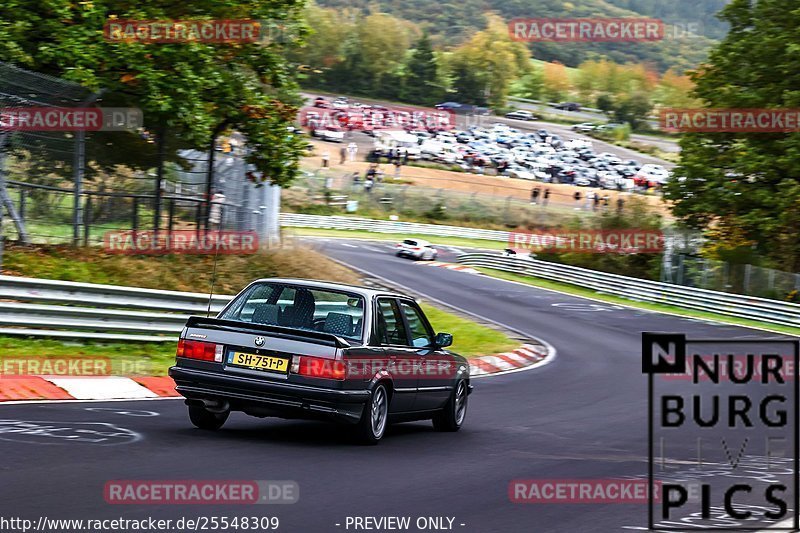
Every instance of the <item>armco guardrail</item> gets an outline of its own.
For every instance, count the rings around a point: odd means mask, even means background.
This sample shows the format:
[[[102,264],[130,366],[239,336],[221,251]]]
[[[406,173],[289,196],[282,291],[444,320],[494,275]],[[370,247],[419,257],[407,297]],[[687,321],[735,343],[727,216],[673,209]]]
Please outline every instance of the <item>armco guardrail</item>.
[[[800,305],[796,304],[652,281],[605,273],[577,267],[524,258],[511,258],[498,255],[479,253],[468,253],[459,256],[458,261],[465,265],[491,268],[514,273],[533,276],[554,281],[564,282],[632,300],[645,302],[674,305],[679,307],[788,326],[800,327]]]
[[[303,227],[320,229],[363,230],[379,233],[396,234],[417,234],[444,237],[456,237],[509,242],[509,232],[503,231],[430,224],[380,220],[352,217],[314,215],[283,213],[280,217],[281,227]]]
[[[139,288],[9,276],[0,276],[0,335],[16,335],[149,342],[175,341],[190,314],[205,314],[208,308],[209,294],[144,289]],[[232,296],[216,295],[211,299],[211,313],[218,313]]]

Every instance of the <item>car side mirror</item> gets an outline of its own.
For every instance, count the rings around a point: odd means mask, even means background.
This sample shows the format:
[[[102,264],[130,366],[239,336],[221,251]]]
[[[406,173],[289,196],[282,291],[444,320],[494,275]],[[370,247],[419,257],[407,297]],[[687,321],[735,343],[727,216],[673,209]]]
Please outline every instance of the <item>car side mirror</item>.
[[[453,342],[453,338],[452,334],[446,333],[438,333],[435,338],[435,342],[436,346],[442,348],[446,347],[451,346]]]

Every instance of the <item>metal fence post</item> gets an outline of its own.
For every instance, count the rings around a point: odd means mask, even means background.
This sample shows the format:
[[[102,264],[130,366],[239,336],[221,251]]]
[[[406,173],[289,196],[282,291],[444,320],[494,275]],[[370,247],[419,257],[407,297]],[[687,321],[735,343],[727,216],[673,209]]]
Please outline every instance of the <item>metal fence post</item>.
[[[170,198],[168,205],[168,226],[167,247],[168,251],[171,247],[173,232],[174,223],[175,207],[175,200]]]
[[[83,219],[82,214],[81,196],[83,193],[83,179],[85,171],[85,149],[86,139],[85,130],[77,130],[75,140],[75,147],[73,171],[74,181],[73,196],[73,243],[76,247],[80,242],[80,225]],[[95,102],[107,89],[103,89],[87,97],[80,105],[80,107],[87,107]]]
[[[19,187],[19,215],[21,219],[25,220],[26,202],[26,193],[24,187]]]
[[[132,228],[135,233],[138,229],[138,210],[139,198],[135,196],[132,201]]]
[[[748,295],[750,291],[750,286],[752,269],[752,265],[746,263],[745,267],[743,292]]]
[[[83,242],[85,247],[88,247],[90,242],[91,223],[92,215],[92,198],[90,194],[86,196],[85,204],[83,210]]]

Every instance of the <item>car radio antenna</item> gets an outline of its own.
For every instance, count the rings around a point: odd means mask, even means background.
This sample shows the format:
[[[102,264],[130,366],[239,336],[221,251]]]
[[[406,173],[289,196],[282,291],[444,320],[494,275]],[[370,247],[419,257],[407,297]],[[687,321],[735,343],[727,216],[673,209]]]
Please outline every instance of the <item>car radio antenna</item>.
[[[216,274],[218,257],[220,244],[219,240],[223,216],[222,215],[222,206],[220,206],[220,213],[219,220],[217,224],[217,233],[215,241],[215,249],[211,283],[207,308],[207,318],[209,318],[210,314],[216,278]],[[211,210],[211,201],[209,201],[209,214]]]

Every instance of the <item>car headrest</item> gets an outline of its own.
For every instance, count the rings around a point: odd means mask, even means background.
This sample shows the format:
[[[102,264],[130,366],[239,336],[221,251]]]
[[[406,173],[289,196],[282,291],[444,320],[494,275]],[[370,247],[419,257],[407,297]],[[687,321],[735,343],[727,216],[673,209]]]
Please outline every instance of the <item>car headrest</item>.
[[[276,304],[268,304],[257,304],[254,309],[252,320],[253,323],[273,325],[277,325],[278,319],[279,306]]]
[[[336,335],[350,335],[353,330],[353,317],[347,314],[334,312],[330,312],[326,315],[323,331]]]

